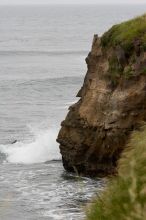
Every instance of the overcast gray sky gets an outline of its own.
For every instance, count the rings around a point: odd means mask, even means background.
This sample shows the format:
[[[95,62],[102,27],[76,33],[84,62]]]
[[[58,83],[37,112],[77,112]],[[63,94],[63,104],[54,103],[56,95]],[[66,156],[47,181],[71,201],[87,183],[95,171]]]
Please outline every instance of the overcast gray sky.
[[[70,4],[98,4],[105,3],[103,4],[115,3],[117,4],[120,3],[139,4],[144,4],[142,3],[146,4],[146,0],[0,0],[0,4],[67,4],[65,3]]]

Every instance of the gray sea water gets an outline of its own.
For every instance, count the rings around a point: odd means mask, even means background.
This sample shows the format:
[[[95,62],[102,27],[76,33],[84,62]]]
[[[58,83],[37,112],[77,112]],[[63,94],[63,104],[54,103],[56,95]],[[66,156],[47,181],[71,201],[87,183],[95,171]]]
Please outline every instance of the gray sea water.
[[[96,33],[100,35],[111,26],[114,24],[141,14],[146,12],[146,5],[136,6],[116,6],[111,6],[15,6],[11,7],[5,6],[0,6],[0,220],[76,220],[83,219],[87,203],[91,201],[92,197],[100,192],[104,185],[104,180],[100,179],[79,178],[65,172],[62,166],[58,145],[55,140],[61,123],[67,113],[69,105],[77,100],[76,95],[82,84],[86,69],[85,58],[90,49],[93,36]],[[11,143],[17,139],[18,143]]]

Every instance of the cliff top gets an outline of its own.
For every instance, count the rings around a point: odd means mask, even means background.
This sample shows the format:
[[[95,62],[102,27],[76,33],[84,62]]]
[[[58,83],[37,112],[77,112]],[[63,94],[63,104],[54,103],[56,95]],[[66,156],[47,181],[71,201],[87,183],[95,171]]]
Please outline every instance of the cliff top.
[[[114,26],[102,36],[101,41],[103,47],[112,47],[117,45],[117,44],[122,46],[125,50],[131,50],[133,47],[133,43],[138,40],[145,50],[146,50],[146,14],[144,14],[144,15],[120,24]]]
[[[120,24],[115,25],[105,33],[103,35],[101,38],[101,45],[102,49],[106,52],[108,59],[109,67],[108,71],[108,75],[115,86],[119,83],[120,83],[120,79],[131,79],[146,73],[146,14],[144,14],[144,15],[122,23]]]

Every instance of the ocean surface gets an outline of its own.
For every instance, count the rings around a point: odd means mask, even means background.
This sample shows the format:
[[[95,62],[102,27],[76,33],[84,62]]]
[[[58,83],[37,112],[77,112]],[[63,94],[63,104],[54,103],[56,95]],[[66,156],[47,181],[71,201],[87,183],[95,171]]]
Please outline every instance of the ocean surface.
[[[99,195],[105,184],[105,180],[101,179],[91,179],[84,177],[79,177],[66,173],[62,166],[61,157],[56,139],[61,123],[68,111],[68,107],[77,100],[76,95],[82,84],[86,71],[85,59],[91,47],[92,39],[94,34],[100,35],[112,25],[146,12],[146,5],[108,6],[67,6],[15,6],[11,7],[5,6],[0,6],[0,220],[79,220],[84,218],[86,205],[95,195]]]

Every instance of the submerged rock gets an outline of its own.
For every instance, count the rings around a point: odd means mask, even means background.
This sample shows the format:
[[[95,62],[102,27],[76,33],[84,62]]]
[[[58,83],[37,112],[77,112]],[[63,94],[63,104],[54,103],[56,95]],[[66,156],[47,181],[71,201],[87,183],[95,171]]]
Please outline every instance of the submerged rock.
[[[14,144],[18,142],[19,141],[15,140],[10,143],[13,144]]]
[[[91,51],[86,59],[88,69],[83,86],[77,95],[81,99],[69,108],[69,112],[66,118],[61,125],[62,127],[59,133],[57,140],[60,144],[60,149],[65,169],[69,171],[91,176],[103,176],[108,174],[112,174],[116,172],[117,162],[123,150],[132,131],[139,128],[141,124],[141,122],[146,120],[146,15],[143,16],[119,25],[114,26],[100,38],[96,34],[94,37]],[[128,31],[133,33],[128,35]],[[136,35],[135,34],[134,30],[137,30]]]

